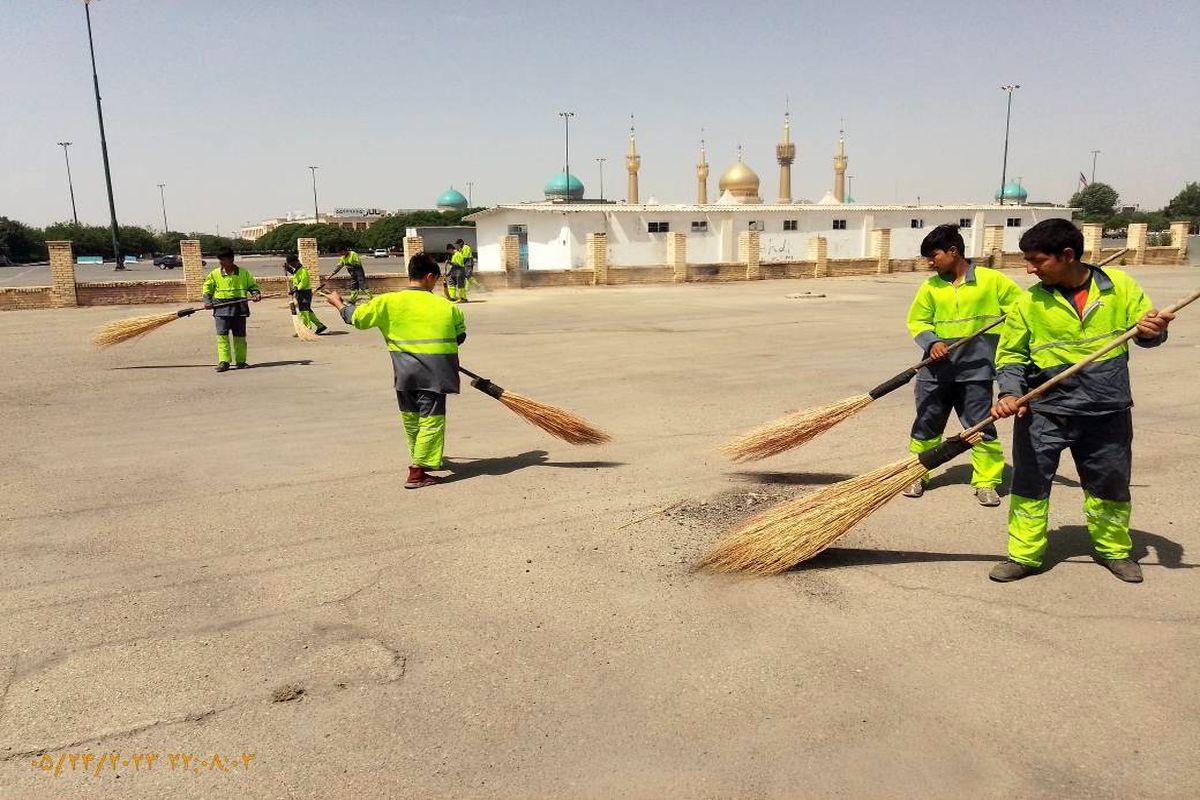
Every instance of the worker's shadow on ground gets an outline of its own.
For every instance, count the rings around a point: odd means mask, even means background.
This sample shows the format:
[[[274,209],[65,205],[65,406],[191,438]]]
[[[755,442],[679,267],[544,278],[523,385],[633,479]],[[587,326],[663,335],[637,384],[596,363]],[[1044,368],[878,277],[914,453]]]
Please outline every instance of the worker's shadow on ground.
[[[744,481],[764,485],[824,486],[850,479],[853,475],[841,473],[795,472],[797,473],[776,471],[764,472],[741,471],[730,473],[731,477]]]
[[[137,365],[113,367],[112,370],[141,370],[202,368],[215,369],[213,364],[167,364],[165,365]],[[304,365],[309,365],[313,363],[312,359],[301,359],[299,360],[292,360],[252,363],[247,369],[254,369]],[[237,372],[236,368],[230,371]]]
[[[625,462],[603,461],[549,461],[548,452],[543,450],[534,450],[512,456],[474,459],[464,458],[444,460],[443,467],[451,473],[443,482],[448,483],[483,476],[501,476],[532,467],[547,467],[571,469],[596,469],[623,466]]]

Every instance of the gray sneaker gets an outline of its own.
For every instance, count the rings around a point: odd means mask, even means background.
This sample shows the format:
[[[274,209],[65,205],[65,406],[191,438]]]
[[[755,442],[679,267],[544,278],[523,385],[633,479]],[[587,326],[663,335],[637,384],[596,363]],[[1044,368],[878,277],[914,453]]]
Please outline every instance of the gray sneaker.
[[[1143,575],[1139,564],[1130,558],[1116,559],[1109,559],[1097,557],[1098,561],[1113,573],[1116,577],[1125,582],[1134,583],[1139,583],[1143,581]]]
[[[922,480],[917,480],[903,490],[903,494],[905,497],[916,498],[923,496],[925,489],[924,484]]]
[[[975,491],[975,496],[980,505],[986,507],[995,507],[1001,504],[1000,497],[994,488],[987,487],[983,488],[977,488]]]
[[[990,579],[997,582],[1012,582],[1035,574],[1039,571],[1035,568],[1009,560],[997,564],[988,575]]]

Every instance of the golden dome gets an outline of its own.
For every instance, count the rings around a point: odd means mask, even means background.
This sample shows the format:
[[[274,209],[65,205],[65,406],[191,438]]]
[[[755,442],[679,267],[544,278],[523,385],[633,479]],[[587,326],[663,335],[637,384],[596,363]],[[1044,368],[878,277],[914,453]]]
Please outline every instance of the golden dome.
[[[760,180],[755,172],[739,160],[722,174],[719,180],[719,188],[722,193],[728,190],[735,196],[758,196]]]

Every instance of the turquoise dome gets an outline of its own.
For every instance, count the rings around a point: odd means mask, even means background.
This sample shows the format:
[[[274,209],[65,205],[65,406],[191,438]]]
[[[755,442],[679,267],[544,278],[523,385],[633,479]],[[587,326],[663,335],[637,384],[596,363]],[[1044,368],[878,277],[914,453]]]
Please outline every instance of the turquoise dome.
[[[1026,202],[1027,194],[1026,190],[1018,183],[1010,181],[1004,185],[1002,192],[998,191],[993,198],[997,201],[1001,201],[1002,196],[1005,201],[1014,201],[1020,203]]]
[[[451,187],[440,195],[437,200],[437,208],[442,209],[447,209],[462,210],[468,208],[468,200],[463,194]]]
[[[583,199],[585,187],[577,177],[564,172],[556,175],[547,182],[544,188],[544,193],[547,199],[570,199],[574,200]]]

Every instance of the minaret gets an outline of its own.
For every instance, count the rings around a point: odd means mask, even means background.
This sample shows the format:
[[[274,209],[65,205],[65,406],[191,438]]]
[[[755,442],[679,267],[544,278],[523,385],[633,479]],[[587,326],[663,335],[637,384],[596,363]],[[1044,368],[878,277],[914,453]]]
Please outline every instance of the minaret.
[[[707,196],[707,181],[709,174],[709,165],[706,158],[704,138],[700,139],[700,147],[699,160],[696,166],[697,176],[697,204],[704,205],[708,203]]]
[[[791,166],[795,159],[796,149],[790,138],[790,112],[785,112],[785,117],[782,141],[776,147],[777,160],[780,167],[780,178],[778,203],[792,203],[791,178]]]
[[[628,151],[626,157],[626,165],[628,173],[628,179],[627,202],[633,204],[639,203],[638,184],[638,171],[640,167],[640,157],[637,153],[633,120],[633,116],[631,113],[631,122]]]
[[[838,149],[834,159],[835,180],[834,191],[834,196],[840,202],[846,202],[846,197],[845,187],[846,181],[846,171],[848,163],[848,159],[845,153],[844,138],[844,128],[839,131]]]

